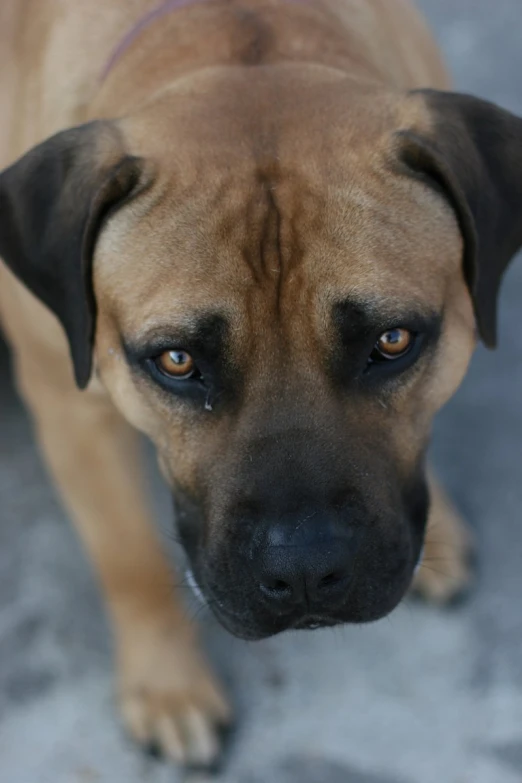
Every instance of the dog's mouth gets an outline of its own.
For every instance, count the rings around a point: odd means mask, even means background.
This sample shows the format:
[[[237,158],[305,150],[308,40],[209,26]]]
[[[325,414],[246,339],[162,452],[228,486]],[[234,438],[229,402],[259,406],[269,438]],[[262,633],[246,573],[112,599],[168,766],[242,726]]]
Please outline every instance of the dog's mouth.
[[[317,630],[324,628],[331,628],[345,623],[345,620],[339,617],[310,613],[305,615],[292,613],[282,614],[278,617],[271,616],[269,622],[261,628],[257,623],[253,623],[250,612],[233,612],[226,606],[225,602],[201,587],[192,569],[188,568],[186,572],[186,583],[190,588],[197,600],[209,610],[226,630],[238,638],[248,641],[254,641],[269,637],[286,631]]]
[[[314,631],[344,624],[344,619],[312,615],[270,618],[264,621],[254,621],[251,616],[234,614],[225,610],[214,603],[207,604],[220,624],[230,633],[234,636],[245,641],[258,641],[289,631]]]
[[[209,610],[223,628],[236,637],[248,641],[254,641],[276,635],[286,631],[317,630],[346,624],[371,622],[391,612],[406,593],[408,586],[405,579],[401,592],[392,603],[375,612],[364,605],[356,617],[347,607],[347,601],[337,607],[325,607],[325,612],[315,612],[310,606],[310,612],[296,607],[292,610],[279,612],[267,611],[266,607],[254,600],[250,606],[247,602],[242,605],[231,605],[229,593],[222,594],[218,589],[212,589],[201,575],[194,572],[189,566],[186,571],[185,583],[192,591],[197,600]],[[419,552],[415,567],[408,568],[410,581],[423,563],[423,547]],[[347,590],[346,600],[350,597]]]
[[[300,619],[290,626],[289,630],[317,630],[323,628],[333,627],[342,623],[342,621],[338,619],[326,617],[321,617],[310,615],[311,616],[306,616]]]

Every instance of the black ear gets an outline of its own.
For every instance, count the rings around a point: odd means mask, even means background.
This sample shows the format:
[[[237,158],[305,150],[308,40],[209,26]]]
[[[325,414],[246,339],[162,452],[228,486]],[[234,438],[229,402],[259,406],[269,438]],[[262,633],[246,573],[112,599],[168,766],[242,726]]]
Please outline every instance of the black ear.
[[[140,161],[125,152],[120,132],[111,122],[94,122],[58,134],[33,149],[0,175],[0,255],[18,278],[55,313],[63,326],[69,342],[77,384],[83,389],[90,379],[95,325],[95,304],[91,279],[91,265],[95,242],[104,220],[136,190],[139,182]]]
[[[402,160],[413,170],[441,189],[455,211],[464,240],[464,272],[472,295],[480,336],[490,348],[496,345],[497,299],[502,277],[510,261],[522,245],[522,119],[490,103],[470,96],[433,90],[417,90],[409,95],[423,101],[428,111],[428,121],[423,127],[399,131]]]

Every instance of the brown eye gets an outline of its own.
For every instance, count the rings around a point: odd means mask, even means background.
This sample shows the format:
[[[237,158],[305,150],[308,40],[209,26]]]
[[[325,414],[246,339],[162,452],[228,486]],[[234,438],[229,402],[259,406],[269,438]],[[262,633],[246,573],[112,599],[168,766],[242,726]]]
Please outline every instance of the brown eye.
[[[412,333],[405,329],[401,328],[395,328],[383,333],[379,338],[375,345],[374,351],[372,354],[372,360],[387,359],[392,360],[398,358],[406,353],[413,343],[413,337]]]
[[[155,361],[159,370],[166,376],[180,380],[185,380],[190,378],[195,374],[196,370],[195,364],[190,354],[182,350],[172,350],[163,352]]]

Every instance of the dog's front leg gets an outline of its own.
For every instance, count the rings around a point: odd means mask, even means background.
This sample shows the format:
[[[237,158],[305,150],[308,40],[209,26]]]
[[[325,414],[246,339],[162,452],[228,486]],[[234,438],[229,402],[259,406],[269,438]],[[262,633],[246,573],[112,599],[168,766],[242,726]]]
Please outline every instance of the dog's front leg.
[[[144,500],[136,435],[102,393],[80,392],[74,387],[66,364],[40,355],[33,360],[23,351],[18,357],[18,378],[20,389],[32,412],[46,460],[99,576],[113,624],[118,668],[118,694],[124,721],[133,736],[144,745],[154,745],[175,761],[200,764],[214,763],[218,753],[218,726],[229,718],[227,705],[199,651],[194,629],[186,618],[173,589],[173,575],[156,538]]]

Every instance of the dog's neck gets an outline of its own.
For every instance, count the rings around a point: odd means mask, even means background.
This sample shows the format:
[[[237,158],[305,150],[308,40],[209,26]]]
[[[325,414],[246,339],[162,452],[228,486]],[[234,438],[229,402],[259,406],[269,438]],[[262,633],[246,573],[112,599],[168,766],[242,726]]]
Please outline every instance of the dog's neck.
[[[186,7],[197,4],[214,2],[217,0],[166,0],[142,16],[124,36],[113,50],[101,74],[101,83],[105,80],[121,58],[139,36],[149,27],[158,22],[164,17],[174,12]],[[282,0],[282,2],[291,3],[303,3],[310,2],[310,0]]]

